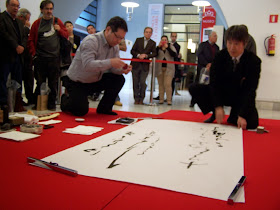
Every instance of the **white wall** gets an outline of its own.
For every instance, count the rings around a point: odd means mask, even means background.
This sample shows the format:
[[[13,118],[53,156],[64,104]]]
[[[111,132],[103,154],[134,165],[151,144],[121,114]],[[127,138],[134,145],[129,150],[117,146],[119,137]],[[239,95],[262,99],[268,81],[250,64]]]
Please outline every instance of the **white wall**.
[[[222,10],[227,21],[228,26],[236,24],[244,24],[248,26],[249,32],[254,38],[256,42],[257,46],[257,55],[261,58],[262,62],[262,69],[260,81],[257,94],[257,99],[260,100],[269,101],[280,102],[280,92],[279,94],[280,86],[280,41],[279,43],[280,35],[280,23],[269,23],[269,14],[280,14],[280,1],[278,0],[254,1],[256,0],[236,0],[232,1],[226,0],[217,0]],[[265,55],[264,43],[264,39],[268,36],[276,33],[276,53],[274,57]]]

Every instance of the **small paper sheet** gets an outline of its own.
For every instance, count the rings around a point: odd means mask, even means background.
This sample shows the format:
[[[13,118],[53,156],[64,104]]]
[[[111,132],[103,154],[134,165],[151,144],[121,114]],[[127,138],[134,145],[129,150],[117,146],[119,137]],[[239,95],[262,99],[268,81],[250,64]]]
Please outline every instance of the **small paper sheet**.
[[[91,126],[79,125],[73,128],[68,128],[62,132],[66,133],[76,134],[85,135],[92,135],[92,134],[100,131],[105,128]]]
[[[47,120],[49,121],[40,122],[37,124],[48,125],[55,124],[63,122],[60,120]]]
[[[28,133],[26,133],[18,131],[10,131],[12,132],[8,132],[0,134],[0,138],[9,139],[15,141],[19,141],[19,142],[35,138],[40,136],[40,135]]]

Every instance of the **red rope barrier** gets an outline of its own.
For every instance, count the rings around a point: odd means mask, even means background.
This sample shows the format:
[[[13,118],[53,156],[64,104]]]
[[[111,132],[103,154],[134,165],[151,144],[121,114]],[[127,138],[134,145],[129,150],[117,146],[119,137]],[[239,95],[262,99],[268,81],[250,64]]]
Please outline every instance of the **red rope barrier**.
[[[157,63],[168,63],[182,65],[182,64],[184,65],[197,66],[197,64],[195,63],[189,63],[174,61],[158,60],[154,61]],[[143,59],[144,60],[140,59],[135,59],[121,58],[121,60],[125,60],[139,62],[146,62],[151,63],[152,61],[153,60]],[[71,56],[74,57],[75,55],[75,53],[72,53]]]
[[[158,60],[157,60],[154,62],[161,63],[168,63],[181,65],[181,64],[185,65],[196,66],[198,65],[195,63],[189,63],[174,61]],[[146,59],[140,60],[142,59],[135,59],[121,58],[121,60],[128,60],[138,62],[147,62],[149,63],[153,61],[151,60]]]

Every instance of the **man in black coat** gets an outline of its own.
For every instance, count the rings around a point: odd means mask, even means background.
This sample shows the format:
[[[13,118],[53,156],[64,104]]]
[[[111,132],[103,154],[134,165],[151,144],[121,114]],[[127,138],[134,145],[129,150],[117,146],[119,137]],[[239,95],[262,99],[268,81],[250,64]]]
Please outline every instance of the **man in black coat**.
[[[6,7],[8,9],[0,14],[0,44],[1,48],[0,53],[0,105],[5,105],[9,102],[7,101],[8,93],[6,84],[7,82],[8,76],[11,72],[11,79],[14,80],[21,85],[22,83],[22,76],[23,54],[24,50],[26,46],[27,41],[24,37],[24,27],[22,22],[16,18],[17,13],[19,8],[19,0],[6,0]],[[19,97],[21,95],[18,91]],[[10,111],[11,109],[14,107],[10,107]]]
[[[204,68],[210,69],[211,65],[212,62],[215,56],[219,51],[219,47],[216,45],[217,37],[217,33],[214,31],[213,31],[209,34],[209,38],[207,41],[200,43],[197,53],[198,59],[197,71],[195,79],[195,83],[199,83],[200,73],[201,75],[201,69]],[[196,103],[192,97],[190,107],[193,107],[195,104]]]
[[[132,61],[131,64],[133,67],[132,73],[133,81],[133,88],[134,94],[135,104],[143,104],[143,101],[145,97],[146,87],[147,87],[146,83],[146,79],[148,75],[149,71],[149,63],[147,62],[138,62]],[[133,57],[138,59],[145,60],[156,56],[157,55],[156,48],[156,42],[151,39],[152,34],[153,30],[151,27],[146,27],[144,30],[144,37],[138,38],[136,40],[131,50],[131,53]]]
[[[245,48],[248,38],[248,31],[243,26],[235,25],[229,28],[226,32],[226,42],[227,48],[219,52],[212,63],[210,73],[210,85],[194,85],[190,87],[190,92],[193,97],[204,114],[213,111],[213,115],[207,120],[204,122],[212,122],[216,119],[219,124],[223,122],[224,116],[224,111],[223,106],[231,106],[231,110],[229,118],[227,120],[228,123],[236,125],[240,128],[245,129],[255,129],[258,125],[258,113],[255,105],[256,91],[259,80],[261,68],[261,60],[256,55],[251,52],[248,52]]]
[[[195,81],[198,83],[200,75],[200,72],[202,68],[210,65],[211,67],[211,64],[215,56],[219,51],[219,48],[217,44],[216,45],[217,39],[217,35],[215,31],[213,31],[209,34],[209,38],[207,41],[203,42],[200,44],[197,52],[198,60],[197,73]]]
[[[32,67],[33,65],[32,61],[32,57],[27,48],[26,47],[23,54],[24,58],[23,73],[23,77],[24,85],[25,95],[28,101],[26,105],[34,104],[35,102],[35,98],[33,93],[34,85],[34,73]],[[18,12],[17,14],[17,18],[22,21],[22,22],[24,25],[24,36],[27,41],[28,39],[28,38],[30,30],[30,19],[31,15],[30,11],[25,8],[21,8]]]
[[[174,61],[178,62],[178,60],[179,62],[181,58],[180,49],[181,47],[176,40],[177,40],[177,33],[175,32],[171,32],[171,44],[175,47],[177,54],[177,55],[178,56],[174,57]],[[175,73],[174,77],[172,81],[172,95],[173,95],[176,88],[175,87],[175,83],[177,83],[181,82],[181,73],[178,67],[178,64],[175,64]],[[178,94],[176,89],[176,94],[179,95],[180,95],[179,92]]]

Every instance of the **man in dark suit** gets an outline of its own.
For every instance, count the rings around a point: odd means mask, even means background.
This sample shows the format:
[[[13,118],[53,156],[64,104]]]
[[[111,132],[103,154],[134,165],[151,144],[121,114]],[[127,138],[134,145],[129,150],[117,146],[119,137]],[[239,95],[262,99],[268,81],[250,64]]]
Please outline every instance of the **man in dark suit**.
[[[23,55],[24,56],[23,75],[24,86],[25,94],[26,97],[28,102],[27,101],[26,105],[34,104],[35,102],[34,93],[33,95],[34,81],[34,73],[32,67],[33,66],[32,61],[32,57],[27,48],[25,48]],[[24,8],[22,8],[18,11],[17,16],[17,18],[22,21],[22,22],[24,25],[24,36],[27,41],[29,35],[30,29],[30,19],[31,15],[30,11]]]
[[[177,33],[173,32],[171,32],[171,44],[175,47],[177,54],[177,55],[178,56],[174,57],[174,61],[178,62],[179,60],[180,62],[181,57],[180,50],[181,46],[178,44],[176,40],[177,40]],[[181,73],[179,69],[177,64],[175,64],[175,73],[174,77],[172,81],[172,95],[173,95],[175,88],[176,90],[175,86],[175,83],[179,84],[181,81]],[[177,89],[175,93],[176,95],[180,95],[177,91]]]
[[[227,120],[228,123],[236,125],[240,128],[245,129],[255,129],[258,125],[258,113],[255,104],[256,90],[258,86],[261,68],[261,61],[253,52],[248,52],[245,48],[248,38],[248,31],[243,26],[235,25],[229,28],[226,32],[226,42],[227,48],[219,52],[212,63],[210,73],[210,85],[200,85],[198,84],[190,87],[190,92],[193,97],[204,114],[213,111],[213,115],[206,122],[212,122],[216,119],[219,124],[223,122],[224,116],[224,111],[223,106],[231,106],[231,110],[229,118]]]
[[[14,80],[21,85],[22,83],[22,77],[23,53],[26,45],[26,41],[28,41],[24,39],[24,27],[21,21],[15,18],[17,14],[19,7],[19,0],[6,0],[6,6],[7,10],[0,14],[0,44],[1,48],[0,55],[0,105],[7,105],[8,101],[8,90],[6,85],[9,73],[11,73],[11,79]],[[19,88],[17,91],[17,95],[21,96]],[[10,110],[14,109],[10,106]]]
[[[133,82],[133,88],[134,94],[135,104],[143,104],[143,101],[145,97],[145,93],[147,85],[146,84],[146,79],[148,75],[149,71],[149,63],[147,62],[136,62],[132,61],[131,64],[133,68],[132,72]],[[135,58],[143,60],[151,58],[156,56],[157,55],[156,50],[156,44],[151,38],[153,30],[151,27],[146,27],[144,30],[144,37],[138,38],[136,40],[132,48],[131,53],[133,56],[133,58]]]
[[[207,41],[200,43],[197,53],[198,59],[197,71],[195,79],[195,83],[198,83],[199,81],[201,70],[202,68],[206,68],[209,70],[210,70],[211,64],[215,56],[219,50],[219,48],[216,44],[217,39],[217,35],[215,31],[213,31],[209,34],[209,38]],[[192,98],[191,102],[190,107],[194,107],[194,106],[196,102]]]

